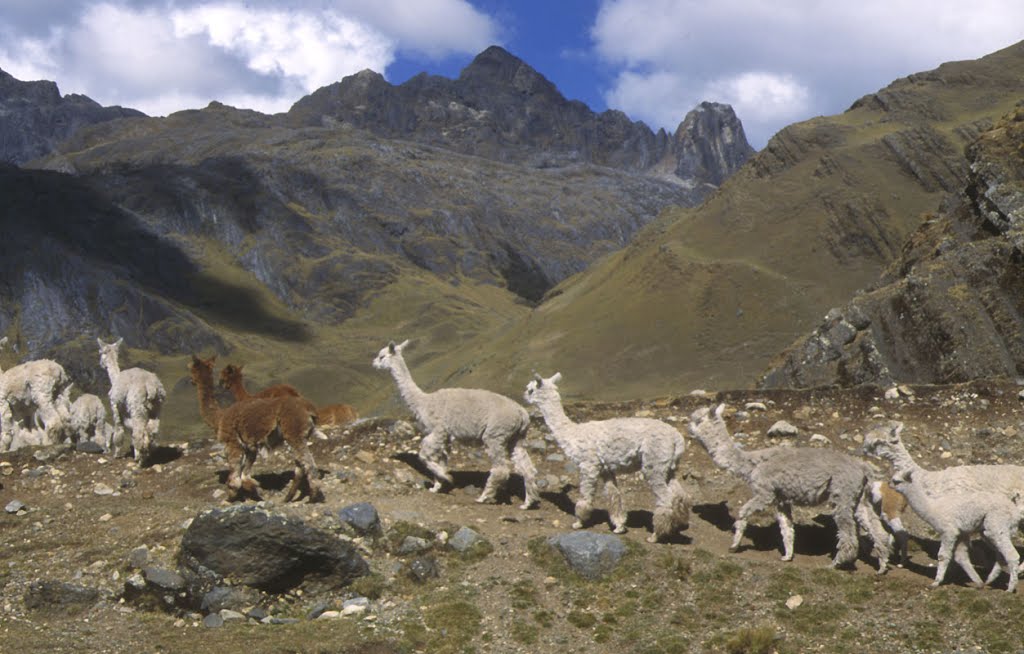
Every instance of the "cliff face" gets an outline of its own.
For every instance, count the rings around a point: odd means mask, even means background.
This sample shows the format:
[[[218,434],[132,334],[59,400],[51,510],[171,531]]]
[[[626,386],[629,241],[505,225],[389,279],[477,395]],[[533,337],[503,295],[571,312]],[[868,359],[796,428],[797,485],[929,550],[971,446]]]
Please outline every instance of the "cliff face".
[[[422,74],[394,87],[379,74],[367,70],[319,90],[296,103],[286,116],[290,122],[297,125],[349,124],[388,138],[410,139],[482,157],[540,167],[587,163],[633,171],[668,171],[665,176],[696,190],[687,204],[694,204],[733,172],[753,153],[738,119],[728,105],[704,103],[684,119],[673,139],[661,129],[657,132],[615,110],[596,114],[582,103],[565,99],[555,86],[535,70],[498,46],[485,49],[455,80]]]
[[[128,116],[143,116],[141,112],[120,107],[103,107],[86,96],[76,94],[61,96],[56,84],[50,81],[21,82],[0,69],[0,163],[20,164],[52,152],[56,144],[84,126]]]
[[[900,254],[877,283],[844,306],[832,310],[814,332],[796,342],[761,379],[764,387],[873,384],[889,385],[899,382],[937,383],[956,382],[989,377],[1018,377],[1024,371],[1024,264],[1024,109],[1017,108],[983,133],[966,149],[967,179],[961,193],[949,197],[938,212],[929,216],[904,245]]]

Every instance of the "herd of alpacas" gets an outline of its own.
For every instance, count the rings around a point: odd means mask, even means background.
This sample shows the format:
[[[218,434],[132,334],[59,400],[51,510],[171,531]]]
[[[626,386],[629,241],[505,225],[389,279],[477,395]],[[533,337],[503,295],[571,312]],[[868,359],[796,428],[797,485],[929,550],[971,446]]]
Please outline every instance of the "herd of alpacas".
[[[738,445],[727,428],[724,404],[694,411],[686,429],[718,466],[747,482],[752,496],[738,511],[730,550],[738,551],[751,515],[772,509],[782,535],[783,561],[793,559],[795,533],[791,507],[830,504],[838,535],[833,567],[849,567],[857,557],[861,531],[870,538],[880,574],[886,572],[895,545],[899,566],[906,562],[908,534],[900,519],[907,505],[940,535],[934,587],[942,583],[952,558],[979,588],[1008,573],[1007,591],[1014,592],[1023,565],[1012,539],[1024,517],[1024,465],[962,465],[929,471],[916,463],[901,440],[902,423],[893,421],[873,427],[864,437],[863,453],[889,462],[893,473],[888,480],[876,479],[875,469],[866,460],[831,449],[787,446],[747,450]],[[101,398],[86,393],[71,401],[72,382],[62,367],[52,360],[29,361],[0,372],[0,452],[31,446],[90,441],[114,456],[133,455],[143,465],[150,455],[166,393],[156,374],[139,368],[121,370],[117,361],[122,339],[110,344],[98,339],[100,365],[109,375],[111,424]],[[584,528],[591,518],[599,486],[603,484],[612,531],[625,533],[627,513],[616,476],[639,471],[654,496],[652,542],[664,542],[688,526],[691,500],[677,478],[687,439],[674,426],[653,418],[626,417],[578,423],[567,417],[558,388],[560,372],[546,379],[538,375],[525,386],[524,401],[538,410],[556,442],[579,472],[579,497],[574,506],[574,529]],[[235,403],[223,407],[216,397],[215,356],[205,359],[192,354],[187,373],[197,392],[200,414],[222,443],[229,468],[227,483],[230,500],[259,499],[259,485],[250,472],[260,452],[288,444],[296,469],[284,500],[324,501],[309,441],[328,438],[321,429],[356,422],[359,414],[346,403],[318,407],[289,385],[276,385],[250,395],[244,384],[241,366],[229,364],[222,369],[218,384],[234,396]],[[418,456],[433,477],[432,493],[453,487],[447,461],[453,440],[481,445],[490,461],[489,475],[477,502],[492,504],[514,470],[524,481],[524,511],[541,503],[534,466],[524,443],[531,420],[525,407],[502,395],[482,389],[446,388],[427,393],[413,379],[402,354],[408,342],[387,344],[372,361],[373,367],[390,372],[402,398],[424,429]],[[969,556],[970,538],[978,534],[995,550],[996,564],[983,582]],[[0,351],[8,339],[0,337]]]

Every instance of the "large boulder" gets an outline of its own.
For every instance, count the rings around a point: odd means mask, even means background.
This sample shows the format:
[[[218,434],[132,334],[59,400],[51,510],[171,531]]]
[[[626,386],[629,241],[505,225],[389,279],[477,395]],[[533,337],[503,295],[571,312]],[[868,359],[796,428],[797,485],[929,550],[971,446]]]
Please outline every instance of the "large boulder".
[[[626,547],[622,540],[616,536],[608,534],[598,534],[582,531],[549,537],[547,543],[561,553],[570,568],[587,579],[599,579],[614,569],[626,552]]]
[[[325,531],[313,528],[299,520],[251,506],[240,506],[203,512],[194,519],[183,537],[179,557],[180,570],[185,577],[201,586],[216,578],[227,579],[270,593],[281,593],[306,582],[328,588],[340,588],[369,572],[369,566],[352,545]]]

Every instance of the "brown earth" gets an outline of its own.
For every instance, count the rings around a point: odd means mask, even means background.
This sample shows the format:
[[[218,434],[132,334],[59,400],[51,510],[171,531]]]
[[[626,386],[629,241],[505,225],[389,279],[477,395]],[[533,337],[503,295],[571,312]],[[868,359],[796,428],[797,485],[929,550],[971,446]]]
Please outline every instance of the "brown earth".
[[[306,589],[264,599],[272,615],[301,618],[296,624],[230,623],[221,628],[205,628],[200,614],[175,615],[140,609],[118,600],[130,573],[128,553],[145,544],[156,563],[172,569],[187,522],[202,510],[223,505],[225,462],[207,432],[164,434],[158,464],[139,469],[132,461],[56,448],[0,454],[0,507],[18,499],[27,506],[23,513],[0,513],[0,652],[185,652],[244,648],[250,652],[643,652],[954,651],[959,650],[1016,651],[1024,645],[1024,636],[1004,626],[1020,624],[1024,614],[1021,599],[996,589],[971,589],[960,571],[952,568],[946,586],[930,591],[936,541],[927,526],[910,516],[912,564],[879,577],[866,542],[852,572],[829,568],[835,535],[825,507],[798,512],[797,554],[792,564],[779,562],[779,534],[769,514],[752,527],[740,553],[728,553],[732,517],[749,494],[741,480],[716,469],[699,445],[690,443],[682,466],[696,503],[689,528],[671,543],[652,545],[644,541],[651,528],[651,498],[637,475],[622,480],[630,513],[627,555],[617,571],[603,580],[588,582],[572,573],[543,544],[543,538],[570,530],[577,479],[539,421],[530,432],[530,449],[544,484],[540,509],[518,511],[518,496],[498,505],[475,504],[488,467],[479,449],[460,447],[452,455],[456,486],[449,494],[428,493],[414,455],[417,443],[390,419],[370,419],[313,445],[327,499],[325,503],[280,505],[290,464],[282,453],[256,463],[257,478],[265,485],[266,506],[347,538],[336,512],[352,502],[370,501],[379,511],[387,534],[422,526],[436,536],[464,525],[480,532],[494,548],[483,558],[463,558],[438,544],[434,552],[441,576],[418,584],[407,576],[409,558],[389,554],[384,540],[355,538],[375,574],[356,589],[371,597],[369,611],[363,616],[310,620],[305,616],[318,601],[335,607],[354,592],[325,595]],[[571,405],[567,411],[576,419],[652,414],[685,429],[685,418],[696,408],[724,400],[734,410],[727,422],[747,447],[763,446],[770,425],[783,418],[801,429],[795,444],[820,447],[822,434],[833,447],[856,453],[864,430],[884,417],[906,421],[905,443],[921,464],[932,469],[966,462],[1023,462],[1020,387],[1004,381],[959,386],[915,387],[895,401],[871,387],[801,391],[740,391],[633,402]],[[62,581],[99,589],[103,599],[83,607],[27,608],[23,597],[32,582],[40,580]],[[973,559],[985,573],[992,556],[979,544]],[[589,530],[608,534],[607,515],[599,511]],[[742,411],[749,401],[764,401],[768,410]],[[521,480],[513,477],[513,493],[521,496]],[[790,609],[786,603],[798,595],[803,603]]]

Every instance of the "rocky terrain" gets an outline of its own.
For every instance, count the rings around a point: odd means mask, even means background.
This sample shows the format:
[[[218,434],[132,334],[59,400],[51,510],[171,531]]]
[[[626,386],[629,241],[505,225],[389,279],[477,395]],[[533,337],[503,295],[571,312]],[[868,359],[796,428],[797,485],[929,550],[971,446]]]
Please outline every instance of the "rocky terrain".
[[[530,452],[540,471],[543,502],[537,510],[520,511],[521,481],[513,477],[512,494],[497,505],[475,504],[488,468],[481,450],[460,445],[452,455],[456,486],[449,494],[429,494],[415,452],[417,435],[407,418],[373,417],[313,444],[327,502],[280,504],[291,466],[283,453],[259,461],[255,471],[265,490],[263,503],[229,506],[224,491],[225,462],[206,429],[164,434],[156,465],[140,468],[131,461],[63,447],[0,454],[0,522],[5,550],[0,577],[0,636],[24,652],[194,651],[198,648],[242,648],[254,652],[653,652],[1018,652],[1022,641],[1010,625],[1024,617],[1019,598],[998,588],[974,589],[956,568],[942,588],[929,590],[937,545],[934,534],[912,514],[904,516],[912,535],[909,565],[878,577],[867,540],[852,571],[829,568],[836,536],[825,507],[797,511],[796,559],[781,563],[779,534],[771,515],[759,516],[740,552],[728,553],[732,516],[750,494],[740,480],[715,468],[701,446],[690,442],[683,466],[685,485],[695,498],[690,527],[667,544],[649,544],[651,498],[638,474],[621,479],[629,509],[629,533],[612,537],[604,510],[584,532],[621,543],[622,559],[590,580],[573,569],[547,539],[569,534],[578,477],[538,419],[529,433]],[[632,402],[574,404],[567,407],[574,420],[632,415],[659,417],[685,431],[686,417],[697,408],[725,401],[729,427],[748,448],[773,442],[857,452],[865,430],[883,419],[904,420],[906,445],[924,467],[1024,461],[1021,388],[1015,384],[979,383],[955,386],[902,386],[897,397],[885,398],[881,388],[731,391]],[[196,567],[197,560],[222,570],[228,554],[254,546],[251,533],[273,527],[321,544],[302,553],[246,555],[244,572],[225,579]],[[799,430],[794,437],[767,437],[771,425],[784,419]],[[347,574],[325,563],[329,552],[355,558]],[[980,544],[972,554],[983,575],[992,555]],[[204,552],[203,536],[217,538],[219,560]],[[372,520],[361,503],[371,504],[381,524]],[[321,564],[304,569],[309,556]]]

